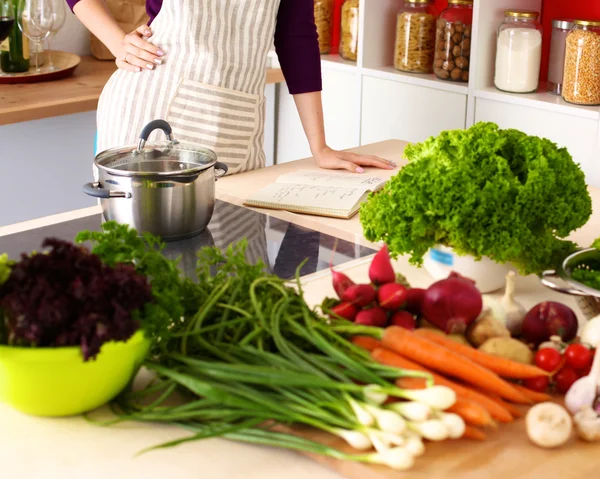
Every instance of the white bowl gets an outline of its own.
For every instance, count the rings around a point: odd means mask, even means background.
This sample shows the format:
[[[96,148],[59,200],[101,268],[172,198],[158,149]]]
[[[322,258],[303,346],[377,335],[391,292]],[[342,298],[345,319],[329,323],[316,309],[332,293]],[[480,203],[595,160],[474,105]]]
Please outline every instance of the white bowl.
[[[481,293],[490,293],[498,290],[504,287],[506,274],[513,268],[508,264],[500,264],[495,262],[489,258],[484,257],[479,261],[475,260],[472,256],[459,256],[450,248],[443,246],[438,246],[429,250],[424,257],[424,268],[436,281],[447,278],[452,271],[473,280]]]

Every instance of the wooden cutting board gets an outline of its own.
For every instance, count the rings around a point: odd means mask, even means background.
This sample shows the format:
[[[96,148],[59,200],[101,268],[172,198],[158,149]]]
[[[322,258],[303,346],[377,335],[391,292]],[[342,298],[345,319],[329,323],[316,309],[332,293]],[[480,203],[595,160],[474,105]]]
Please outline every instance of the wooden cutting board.
[[[441,443],[427,443],[425,454],[417,459],[413,468],[406,472],[394,471],[389,468],[335,460],[313,455],[308,455],[313,459],[328,466],[349,479],[551,479],[594,479],[600,477],[600,443],[587,443],[577,440],[574,435],[569,443],[557,450],[544,450],[529,443],[525,430],[524,417],[511,424],[500,425],[496,431],[489,431],[487,440],[483,442],[467,440],[445,441]],[[351,452],[344,442],[331,435],[308,429],[294,431],[303,437],[323,443],[347,452]]]

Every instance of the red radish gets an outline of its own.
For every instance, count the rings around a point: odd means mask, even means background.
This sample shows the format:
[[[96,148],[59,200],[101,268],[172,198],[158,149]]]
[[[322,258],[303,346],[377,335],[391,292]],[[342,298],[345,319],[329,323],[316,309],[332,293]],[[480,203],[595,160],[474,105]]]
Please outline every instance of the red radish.
[[[532,308],[526,315],[522,324],[522,333],[523,337],[528,343],[532,343],[536,346],[548,340],[552,336],[556,335],[561,337],[564,342],[568,342],[575,338],[578,328],[578,323],[577,318],[573,310],[561,303],[548,301],[540,303]]]
[[[455,276],[451,276],[433,284],[425,293],[422,305],[422,314],[425,319],[449,334],[463,334],[467,328],[481,313],[483,306],[482,295],[470,280]]]
[[[366,309],[359,312],[358,313],[355,319],[355,324],[359,324],[378,327],[386,327],[388,319],[387,315],[382,309],[378,307],[373,307],[375,308]]]
[[[358,312],[358,310],[353,304],[349,303],[340,303],[331,309],[331,312],[338,316],[353,322]],[[334,315],[330,315],[331,318],[334,319]]]
[[[347,288],[355,284],[349,277],[342,273],[338,272],[331,268],[332,276],[332,280],[334,289],[339,298],[342,299],[343,295]]]
[[[387,245],[384,245],[378,253],[374,257],[371,263],[369,271],[369,277],[372,282],[377,285],[395,282],[396,277],[392,265]]]
[[[405,309],[410,312],[416,315],[421,315],[422,304],[425,294],[426,290],[421,288],[412,288],[407,290],[406,305]]]
[[[367,284],[361,284],[359,285],[353,285],[347,288],[344,292],[342,299],[345,302],[351,303],[361,308],[366,306],[372,303],[375,299],[377,295],[376,291],[371,285]]]
[[[391,317],[390,325],[397,326],[410,330],[416,330],[416,321],[414,317],[410,312],[406,311],[398,311]]]
[[[407,295],[407,289],[402,285],[395,283],[387,283],[380,287],[377,293],[379,305],[384,309],[390,311],[395,311],[401,308],[405,304]]]

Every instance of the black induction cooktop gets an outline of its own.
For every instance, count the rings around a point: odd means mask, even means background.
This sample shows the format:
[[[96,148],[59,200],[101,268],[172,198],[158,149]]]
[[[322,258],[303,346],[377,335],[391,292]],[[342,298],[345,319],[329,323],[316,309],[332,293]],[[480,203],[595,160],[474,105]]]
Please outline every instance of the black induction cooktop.
[[[196,263],[196,252],[204,246],[216,246],[223,249],[245,237],[248,241],[247,256],[250,261],[262,260],[271,272],[282,278],[287,279],[294,277],[297,268],[303,261],[308,260],[301,271],[302,276],[328,268],[331,261],[334,266],[375,253],[374,250],[329,236],[270,216],[266,213],[254,211],[217,200],[212,220],[205,232],[193,238],[168,243],[164,251],[167,256],[173,258],[181,256],[180,266],[188,274],[194,271]],[[99,230],[102,223],[101,213],[88,216],[35,229],[0,237],[0,253],[7,253],[11,259],[18,259],[23,252],[39,251],[43,238],[52,237],[72,241],[80,230]]]

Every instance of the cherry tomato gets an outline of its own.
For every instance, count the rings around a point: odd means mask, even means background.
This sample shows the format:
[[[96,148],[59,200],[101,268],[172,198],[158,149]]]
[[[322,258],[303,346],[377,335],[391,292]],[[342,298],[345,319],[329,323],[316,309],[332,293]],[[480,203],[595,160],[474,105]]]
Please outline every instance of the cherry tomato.
[[[565,395],[573,384],[578,378],[576,371],[568,366],[564,366],[554,377],[554,378],[558,392],[559,392]]]
[[[567,348],[564,354],[566,361],[567,365],[568,365],[575,369],[584,369],[592,364],[593,356],[592,352],[587,348],[581,344],[570,344]]]
[[[561,363],[562,359],[560,352],[555,349],[551,348],[543,348],[538,351],[535,356],[535,363],[537,367],[545,371],[549,372],[553,372],[557,370]]]
[[[547,390],[549,383],[549,378],[546,376],[538,376],[540,377],[531,378],[524,380],[523,385],[527,388],[533,391],[541,392],[545,392]]]

